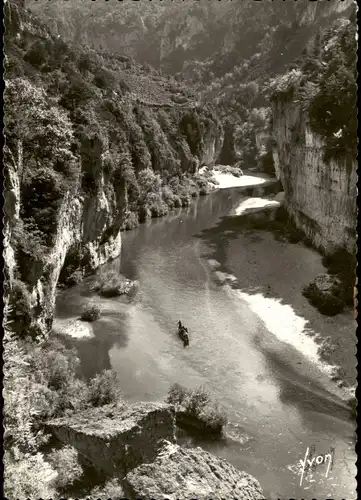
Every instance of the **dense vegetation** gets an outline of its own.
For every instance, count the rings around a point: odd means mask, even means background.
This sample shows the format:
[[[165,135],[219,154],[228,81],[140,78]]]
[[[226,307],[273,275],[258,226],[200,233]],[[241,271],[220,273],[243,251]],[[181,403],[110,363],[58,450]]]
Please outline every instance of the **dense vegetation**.
[[[339,19],[329,28],[319,32],[309,47],[303,50],[302,56],[293,63],[289,72],[272,80],[268,86],[272,101],[291,102],[297,102],[303,111],[307,112],[312,129],[321,137],[325,144],[324,155],[324,160],[327,164],[332,158],[339,160],[346,159],[346,165],[351,163],[357,153],[357,117],[356,106],[357,86],[356,51],[357,47],[355,42],[356,28],[355,18],[353,14],[350,20]]]
[[[73,350],[66,349],[61,343],[53,339],[40,345],[16,340],[6,327],[4,342],[4,389],[3,394],[5,402],[4,417],[5,434],[4,435],[5,493],[8,498],[51,498],[62,495],[69,496],[69,490],[81,481],[84,471],[75,449],[69,446],[55,446],[45,429],[44,424],[48,419],[69,415],[80,410],[104,405],[110,403],[123,404],[118,381],[115,372],[106,370],[87,381],[79,376],[79,360]],[[95,491],[101,493],[102,488],[98,487]]]
[[[354,102],[354,79],[355,40],[347,35],[326,55],[321,53],[327,41],[327,33],[323,44],[319,37],[314,53],[308,53],[307,48],[318,29],[327,31],[335,17],[335,5],[325,1],[314,4],[307,2],[264,2],[261,10],[257,2],[230,2],[189,4],[185,9],[183,2],[160,3],[143,6],[141,18],[137,3],[130,2],[120,5],[96,3],[85,5],[78,0],[61,7],[54,2],[42,2],[31,0],[29,5],[62,35],[83,44],[95,43],[112,51],[130,54],[139,61],[145,61],[195,85],[202,96],[203,102],[214,102],[225,129],[225,142],[220,161],[231,164],[237,162],[241,166],[254,167],[273,174],[270,104],[266,90],[270,79],[288,72],[292,64],[304,73],[306,81],[311,76],[304,92],[320,90],[309,109],[313,126],[327,142],[326,162],[333,156],[353,151],[355,134],[340,137],[338,122],[343,121]],[[337,109],[331,118],[326,111],[333,102],[334,91],[344,87],[346,92],[339,95]],[[354,9],[354,4],[342,5],[346,18]],[[347,61],[343,55],[349,51],[351,59]],[[94,30],[98,37],[89,37]],[[313,81],[318,89],[312,87]]]
[[[190,420],[190,427],[196,423],[200,422],[202,429],[195,425],[198,432],[204,431],[209,432],[215,435],[220,435],[227,422],[226,414],[219,404],[213,400],[210,393],[202,386],[194,390],[190,390],[178,384],[173,384],[170,388],[168,393],[167,402],[175,405],[178,416],[177,421],[178,425],[183,425],[179,413],[183,412],[185,417]]]
[[[206,138],[219,142],[221,127],[210,106],[198,106],[196,95],[171,78],[164,78],[155,69],[137,64],[129,58],[69,45],[51,33],[19,7],[8,6],[4,14],[7,27],[5,39],[7,57],[5,63],[7,82],[4,99],[7,111],[5,119],[6,143],[4,153],[5,164],[14,167],[20,179],[20,217],[12,228],[11,237],[17,263],[13,295],[22,309],[19,330],[29,332],[30,316],[37,313],[29,310],[29,291],[39,278],[39,274],[57,239],[61,211],[68,200],[78,198],[94,204],[97,198],[105,197],[115,213],[110,226],[103,228],[100,244],[104,244],[121,229],[131,229],[149,217],[161,216],[174,208],[188,206],[191,198],[208,192],[208,184],[195,174],[197,167],[202,164],[209,147]],[[89,255],[76,253],[68,258],[60,280],[64,283],[77,282],[82,276],[78,270],[88,265]]]

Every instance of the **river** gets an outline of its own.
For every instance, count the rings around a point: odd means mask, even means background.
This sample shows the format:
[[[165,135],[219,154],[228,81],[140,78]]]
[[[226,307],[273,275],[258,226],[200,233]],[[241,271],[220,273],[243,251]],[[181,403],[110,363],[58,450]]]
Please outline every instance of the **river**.
[[[88,377],[105,368],[114,368],[119,375],[125,398],[130,401],[164,400],[171,384],[177,382],[189,388],[204,385],[223,406],[230,420],[225,439],[219,442],[202,442],[189,438],[185,444],[199,445],[259,479],[266,499],[288,498],[345,499],[356,498],[355,427],[341,398],[342,392],[329,378],[326,368],[318,358],[315,341],[304,332],[321,333],[325,325],[325,319],[307,303],[300,291],[323,269],[320,256],[305,246],[276,240],[271,233],[243,229],[239,206],[252,206],[252,200],[264,197],[273,187],[266,184],[252,188],[239,187],[219,190],[197,200],[188,209],[180,209],[161,219],[154,219],[123,235],[121,257],[106,265],[140,282],[135,300],[91,298],[101,307],[103,317],[92,325],[93,334],[90,338],[68,339],[68,343],[77,347],[84,372]],[[77,317],[89,298],[85,282],[60,294],[57,301],[55,332],[59,322]],[[304,476],[300,486],[300,459],[304,459],[307,447],[315,446],[317,456],[334,450],[333,465],[328,474],[324,464]],[[182,320],[190,331],[190,346],[185,349],[175,333],[178,319]],[[343,315],[327,324],[328,328],[346,327]]]

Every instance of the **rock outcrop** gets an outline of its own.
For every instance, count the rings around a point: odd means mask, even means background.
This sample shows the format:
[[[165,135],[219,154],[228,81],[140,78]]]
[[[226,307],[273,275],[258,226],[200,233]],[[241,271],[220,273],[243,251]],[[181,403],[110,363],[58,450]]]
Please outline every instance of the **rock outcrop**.
[[[96,468],[111,476],[120,479],[125,497],[133,499],[140,498],[144,500],[157,499],[202,500],[230,498],[241,498],[245,500],[259,500],[263,498],[261,487],[255,479],[247,473],[239,471],[225,460],[217,457],[199,448],[185,449],[176,444],[175,435],[176,428],[174,406],[163,403],[138,403],[128,406],[117,406],[111,405],[48,422],[47,427],[63,442],[71,445]]]
[[[286,195],[285,200],[285,206],[292,217],[298,228],[302,229],[315,246],[323,248],[327,253],[331,253],[341,246],[347,249],[350,253],[355,253],[356,231],[356,184],[357,180],[356,165],[356,156],[348,168],[346,160],[331,160],[326,163],[323,158],[325,146],[320,137],[311,130],[307,116],[295,103],[286,105],[279,103],[274,105],[274,134],[277,144],[273,154],[276,175],[281,181]],[[304,142],[294,143],[291,130],[299,126],[299,135],[304,138]]]
[[[128,473],[124,481],[124,488],[126,495],[131,498],[141,498],[145,500],[156,499],[203,500],[210,499],[219,500],[227,498],[236,498],[244,500],[259,500],[263,498],[262,491],[258,481],[248,474],[237,470],[225,460],[214,456],[198,447],[194,449],[184,449],[167,441],[163,446],[154,462],[142,465]]]
[[[320,274],[304,289],[303,294],[310,300],[311,304],[315,305],[319,310],[323,314],[332,316],[337,314],[342,311],[345,305],[344,292],[341,280],[336,276],[325,274]]]
[[[100,469],[107,474],[121,478],[131,470],[144,463],[151,463],[156,458],[159,447],[159,440],[165,439],[171,442],[175,442],[175,415],[173,406],[162,403],[139,403],[126,407],[116,407],[111,405],[77,414],[68,418],[61,418],[47,423],[47,427],[62,441],[75,447],[79,453],[88,459],[95,467]]]

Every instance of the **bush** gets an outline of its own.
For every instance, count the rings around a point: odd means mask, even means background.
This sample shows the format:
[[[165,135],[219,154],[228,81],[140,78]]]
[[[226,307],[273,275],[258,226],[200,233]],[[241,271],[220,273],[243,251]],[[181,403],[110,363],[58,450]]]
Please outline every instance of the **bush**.
[[[145,199],[144,204],[144,210],[148,210],[153,218],[164,216],[168,213],[168,207],[162,198],[160,193],[156,193],[152,192],[153,193],[148,193]]]
[[[221,433],[222,429],[227,422],[227,419],[219,404],[213,401],[208,391],[202,386],[193,391],[187,389],[178,384],[173,384],[168,391],[167,402],[175,405],[178,409],[183,410],[188,417],[197,419],[201,422],[206,430],[217,434]]]
[[[162,188],[162,197],[164,201],[167,205],[170,210],[181,206],[181,201],[178,195],[174,194],[170,186],[167,185]]]
[[[12,452],[6,451],[4,455],[4,497],[9,499],[42,498],[53,498],[56,496],[54,486],[57,475],[56,471],[52,468],[50,464],[45,461],[42,454],[38,453],[32,456],[22,456],[14,457]]]
[[[90,381],[89,386],[89,400],[91,405],[96,407],[115,402],[118,402],[122,397],[122,393],[120,389],[118,380],[116,372],[112,370],[105,370],[97,375]]]
[[[9,319],[14,321],[14,326],[15,330],[25,328],[30,325],[32,315],[31,306],[31,296],[26,286],[22,281],[15,279],[12,285],[11,297],[11,301],[12,311],[9,317]]]
[[[129,292],[132,284],[118,273],[114,271],[110,270],[111,271],[104,272],[98,275],[93,290],[97,291],[101,296],[108,297],[113,297],[120,296]]]
[[[91,322],[95,321],[100,318],[100,308],[94,305],[90,306],[87,306],[82,313],[81,318],[84,321]]]
[[[58,475],[55,481],[55,485],[56,489],[61,490],[71,485],[82,476],[83,472],[82,468],[78,461],[78,451],[73,447],[69,445],[56,449],[49,453],[46,458]]]
[[[139,217],[138,213],[128,211],[126,215],[123,224],[123,229],[126,230],[130,230],[134,229],[139,226]]]
[[[86,498],[90,498],[100,500],[119,500],[125,497],[122,485],[118,479],[110,479],[103,485],[98,486],[91,490],[90,494]]]
[[[186,388],[185,388],[179,384],[175,383],[170,387],[166,401],[171,404],[176,405],[181,405],[185,398],[188,392]]]
[[[311,283],[303,289],[302,294],[309,300],[311,304],[315,307],[323,314],[329,316],[334,316],[338,314],[343,311],[345,304],[343,300],[342,300],[333,293],[323,293],[316,287],[314,283]]]

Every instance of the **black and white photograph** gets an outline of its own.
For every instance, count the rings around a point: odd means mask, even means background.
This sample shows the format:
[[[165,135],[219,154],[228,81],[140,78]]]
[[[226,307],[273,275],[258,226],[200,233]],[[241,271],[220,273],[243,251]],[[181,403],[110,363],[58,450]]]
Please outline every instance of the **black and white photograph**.
[[[356,0],[4,0],[3,5],[3,435],[3,498],[15,500],[356,500],[357,334],[357,90],[358,8]]]

